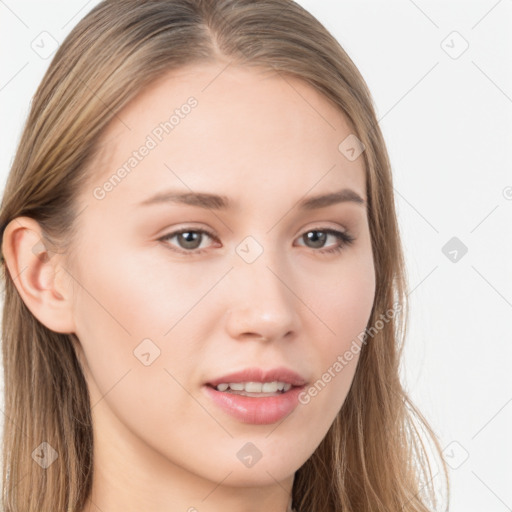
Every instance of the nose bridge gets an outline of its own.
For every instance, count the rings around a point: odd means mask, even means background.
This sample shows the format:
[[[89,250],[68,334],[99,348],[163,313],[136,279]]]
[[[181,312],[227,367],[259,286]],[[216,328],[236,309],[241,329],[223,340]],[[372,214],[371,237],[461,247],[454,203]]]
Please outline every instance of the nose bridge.
[[[296,330],[298,318],[296,309],[297,305],[292,292],[293,286],[287,282],[290,278],[290,273],[286,271],[286,264],[284,256],[279,254],[277,250],[262,247],[257,255],[258,248],[253,240],[245,240],[237,248],[234,267],[230,275],[231,280],[228,328],[232,336],[237,337],[243,334],[257,334],[268,339],[284,336],[290,331]]]

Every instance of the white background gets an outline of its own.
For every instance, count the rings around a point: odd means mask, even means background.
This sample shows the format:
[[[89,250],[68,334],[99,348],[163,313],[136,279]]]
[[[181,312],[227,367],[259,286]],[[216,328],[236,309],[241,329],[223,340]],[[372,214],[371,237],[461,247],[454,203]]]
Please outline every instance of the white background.
[[[403,383],[440,438],[452,474],[451,512],[483,511],[502,512],[512,509],[512,378],[509,367],[512,361],[512,342],[509,330],[512,318],[512,0],[453,1],[399,0],[376,1],[300,0],[300,4],[317,17],[340,42],[368,82],[391,158],[398,213],[408,266],[411,313],[403,371]],[[37,1],[1,0],[0,5],[0,141],[0,172],[3,188],[32,96],[50,61],[39,56],[31,47],[44,30],[60,43],[79,20],[96,4],[96,0]],[[452,262],[441,249],[455,236],[469,249],[465,255]]]

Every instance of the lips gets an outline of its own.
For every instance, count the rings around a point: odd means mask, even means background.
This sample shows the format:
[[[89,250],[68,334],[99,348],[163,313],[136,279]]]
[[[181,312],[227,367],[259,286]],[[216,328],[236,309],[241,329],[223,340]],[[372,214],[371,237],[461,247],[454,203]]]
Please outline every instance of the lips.
[[[258,382],[263,383],[277,381],[288,383],[295,387],[300,387],[306,385],[306,379],[296,372],[285,367],[278,367],[269,369],[265,369],[256,367],[252,367],[215,378],[205,383],[213,388],[222,383]]]

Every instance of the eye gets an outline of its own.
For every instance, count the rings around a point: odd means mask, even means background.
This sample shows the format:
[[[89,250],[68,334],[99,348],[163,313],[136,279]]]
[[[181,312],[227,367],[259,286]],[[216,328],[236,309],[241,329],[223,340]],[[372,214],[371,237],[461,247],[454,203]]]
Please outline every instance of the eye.
[[[169,241],[176,237],[178,242],[183,250],[171,248],[177,252],[199,254],[204,252],[204,249],[197,250],[204,235],[205,235],[212,239],[217,240],[217,238],[212,234],[205,230],[184,228],[184,229],[170,233],[159,239],[161,241]]]
[[[319,229],[309,230],[298,239],[302,239],[308,243],[312,244],[311,248],[316,249],[320,249],[315,251],[321,253],[338,253],[354,242],[355,238],[348,233],[328,228],[317,228]],[[159,241],[168,242],[175,238],[179,248],[171,247],[169,248],[178,253],[194,255],[203,253],[207,250],[200,247],[204,236],[209,238],[218,242],[218,238],[208,231],[201,229],[184,228],[180,230],[172,232],[160,238]],[[336,245],[329,249],[322,249],[329,236],[334,237],[337,241]]]
[[[301,236],[302,239],[312,243],[314,248],[322,247],[329,236],[334,236],[338,243],[333,247],[329,249],[325,249],[317,251],[316,252],[332,254],[341,252],[346,246],[348,246],[354,242],[355,238],[348,233],[328,228],[320,228],[316,229],[310,230]]]

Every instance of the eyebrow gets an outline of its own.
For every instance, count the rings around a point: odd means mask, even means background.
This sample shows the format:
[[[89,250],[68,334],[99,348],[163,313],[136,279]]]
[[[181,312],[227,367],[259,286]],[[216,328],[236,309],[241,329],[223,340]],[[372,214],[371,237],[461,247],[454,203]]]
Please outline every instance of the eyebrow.
[[[150,197],[139,203],[139,206],[172,203],[189,205],[207,209],[222,210],[230,209],[234,206],[232,202],[227,196],[200,192],[183,192],[170,190],[158,193]],[[306,210],[313,210],[327,207],[331,205],[346,202],[352,202],[361,205],[365,205],[365,200],[352,189],[346,188],[335,192],[313,196],[300,200],[297,205],[299,209]]]

